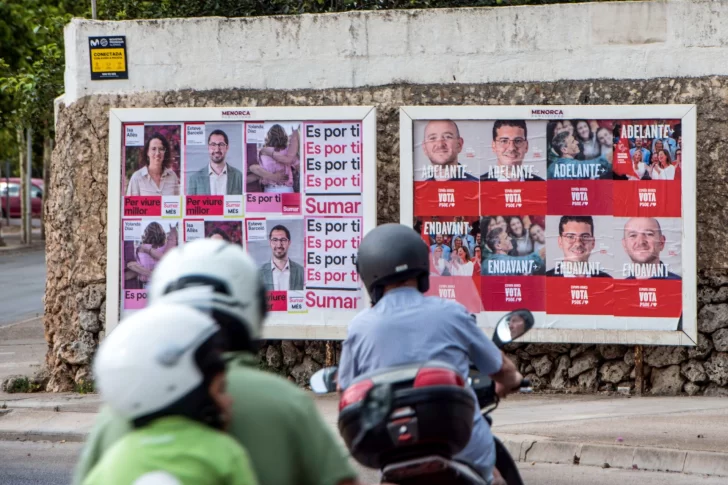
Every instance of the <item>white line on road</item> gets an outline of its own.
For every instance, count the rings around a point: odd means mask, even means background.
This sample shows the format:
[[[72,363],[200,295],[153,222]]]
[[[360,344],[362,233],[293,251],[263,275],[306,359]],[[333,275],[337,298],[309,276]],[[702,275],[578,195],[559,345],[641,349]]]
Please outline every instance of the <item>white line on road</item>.
[[[44,315],[38,314],[36,314],[36,316],[19,321],[6,324],[4,324],[0,323],[0,328],[9,328],[25,323],[35,320],[42,319]]]

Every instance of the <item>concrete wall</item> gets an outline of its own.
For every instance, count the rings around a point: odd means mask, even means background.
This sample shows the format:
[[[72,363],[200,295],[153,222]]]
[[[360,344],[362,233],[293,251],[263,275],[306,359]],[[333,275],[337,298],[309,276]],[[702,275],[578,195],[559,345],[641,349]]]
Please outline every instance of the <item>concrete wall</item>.
[[[104,93],[125,94],[145,91],[233,89],[324,89],[408,83],[433,84],[509,82],[540,82],[594,79],[637,79],[728,75],[728,30],[724,27],[728,9],[728,2],[705,0],[673,0],[665,1],[565,4],[544,6],[363,12],[339,14],[227,19],[218,18],[109,22],[75,20],[66,30],[67,61],[65,77],[67,103],[71,103],[84,96]],[[127,35],[130,80],[90,81],[89,69],[88,36]]]
[[[654,347],[645,351],[647,387],[654,393],[728,394],[728,235],[724,227],[728,216],[728,166],[724,163],[728,147],[728,28],[719,23],[728,13],[728,2],[671,1],[557,5],[543,7],[361,13],[278,18],[169,20],[114,23],[75,21],[66,30],[67,50],[66,95],[58,107],[57,133],[48,201],[46,316],[48,391],[67,391],[89,377],[89,366],[105,324],[106,212],[108,153],[108,108],[126,107],[373,105],[377,106],[379,223],[397,221],[399,214],[399,107],[403,105],[567,104],[636,104],[697,103],[700,152],[697,177],[699,346],[691,349]],[[509,349],[520,368],[540,389],[594,391],[634,385],[634,349],[626,346],[576,346],[562,345],[514,345]],[[260,351],[261,364],[302,383],[321,365],[325,350],[316,342],[270,342]],[[130,80],[90,82],[87,36],[125,34],[129,45]]]

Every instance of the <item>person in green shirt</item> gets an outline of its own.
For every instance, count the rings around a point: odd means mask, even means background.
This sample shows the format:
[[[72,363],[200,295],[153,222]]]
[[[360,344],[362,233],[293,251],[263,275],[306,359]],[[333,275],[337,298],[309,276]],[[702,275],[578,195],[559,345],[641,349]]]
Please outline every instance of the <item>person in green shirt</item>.
[[[111,446],[83,480],[83,485],[141,485],[145,484],[188,485],[259,485],[248,455],[242,446],[223,431],[229,421],[232,399],[225,389],[225,363],[222,356],[224,347],[220,328],[212,317],[193,308],[179,304],[161,303],[142,310],[123,320],[118,328],[102,342],[93,364],[95,378],[103,401],[121,417],[129,421],[133,429]]]
[[[257,369],[256,344],[262,336],[262,327],[267,311],[266,293],[253,260],[240,246],[213,239],[199,239],[172,249],[160,261],[152,275],[147,302],[151,306],[163,301],[176,301],[210,313],[222,328],[226,338],[227,382],[229,392],[234,398],[228,433],[247,450],[260,485],[359,485],[356,472],[349,461],[349,455],[320,415],[312,398],[304,391],[282,377]],[[128,422],[107,406],[103,406],[89,435],[74,472],[73,485],[81,485],[89,471],[130,428]]]

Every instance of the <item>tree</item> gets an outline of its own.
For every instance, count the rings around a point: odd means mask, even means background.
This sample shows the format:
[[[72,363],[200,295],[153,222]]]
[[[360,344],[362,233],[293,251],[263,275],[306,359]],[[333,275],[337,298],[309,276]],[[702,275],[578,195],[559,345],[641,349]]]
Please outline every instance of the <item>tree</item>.
[[[31,175],[47,175],[46,168],[50,166],[50,158],[54,126],[54,99],[63,92],[64,55],[62,42],[64,25],[72,18],[72,14],[80,11],[78,6],[72,6],[70,2],[62,1],[51,2],[38,0],[24,0],[11,4],[0,4],[0,85],[0,141],[6,141],[0,145],[0,160],[19,159],[18,172],[22,173],[24,165],[24,130],[31,130],[42,137],[42,157],[32,157],[37,161],[42,159],[42,163],[35,163]],[[24,192],[30,188],[24,184],[20,200],[25,201]],[[44,197],[48,194],[45,188]]]

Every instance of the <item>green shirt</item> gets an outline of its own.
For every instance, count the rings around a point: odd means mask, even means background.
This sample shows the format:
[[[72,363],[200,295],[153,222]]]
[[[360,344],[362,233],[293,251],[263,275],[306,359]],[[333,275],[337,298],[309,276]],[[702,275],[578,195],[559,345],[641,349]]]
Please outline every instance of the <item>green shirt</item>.
[[[247,452],[230,436],[193,420],[180,416],[170,416],[157,419],[148,425],[130,432],[116,442],[93,468],[84,481],[82,485],[131,485],[139,479],[166,476],[162,483],[185,485],[258,485]]]
[[[306,392],[284,378],[254,368],[257,359],[250,353],[235,353],[227,368],[227,387],[234,400],[232,421],[229,432],[248,452],[260,485],[334,485],[347,479],[356,479],[356,473],[348,460],[348,454],[319,413],[313,400]],[[93,429],[88,437],[83,451],[75,470],[73,485],[81,485],[84,477],[105,452],[130,429],[126,421],[116,416],[107,406],[103,406]]]

